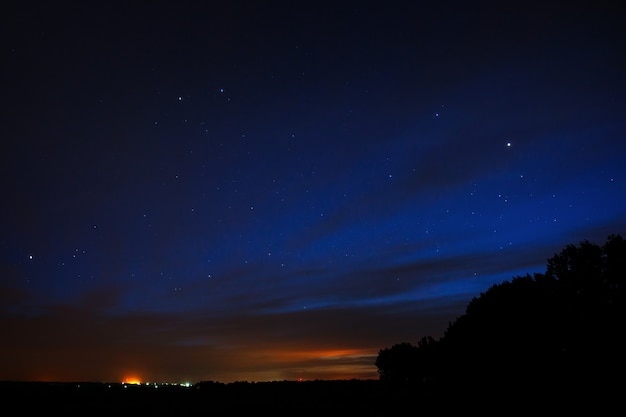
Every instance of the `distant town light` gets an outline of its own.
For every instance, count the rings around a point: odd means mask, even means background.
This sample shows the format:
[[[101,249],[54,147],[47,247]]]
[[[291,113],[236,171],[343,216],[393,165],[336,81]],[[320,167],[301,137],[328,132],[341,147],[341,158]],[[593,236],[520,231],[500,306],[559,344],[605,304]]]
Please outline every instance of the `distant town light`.
[[[123,383],[126,384],[136,385],[140,385],[141,383],[140,379],[136,377],[128,377],[124,379]]]

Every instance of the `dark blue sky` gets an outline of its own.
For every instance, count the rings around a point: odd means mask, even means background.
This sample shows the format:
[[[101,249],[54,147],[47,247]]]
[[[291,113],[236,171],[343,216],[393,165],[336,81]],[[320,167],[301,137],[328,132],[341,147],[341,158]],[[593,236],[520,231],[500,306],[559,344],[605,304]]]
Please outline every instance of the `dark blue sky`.
[[[401,342],[417,343],[422,336],[441,336],[450,321],[462,314],[469,301],[493,284],[524,274],[545,271],[546,260],[568,244],[587,240],[602,244],[609,234],[626,234],[626,100],[624,6],[597,1],[586,5],[485,2],[227,2],[32,2],[9,6],[2,16],[2,150],[0,262],[1,328],[6,340],[0,351],[0,379],[29,379],[118,381],[128,377],[164,381],[378,378],[374,361],[379,350]]]

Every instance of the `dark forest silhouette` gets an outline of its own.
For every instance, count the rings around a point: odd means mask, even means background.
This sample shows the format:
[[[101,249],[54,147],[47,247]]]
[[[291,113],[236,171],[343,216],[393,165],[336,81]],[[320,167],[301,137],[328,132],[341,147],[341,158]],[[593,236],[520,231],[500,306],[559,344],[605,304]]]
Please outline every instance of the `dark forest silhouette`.
[[[380,350],[375,363],[382,381],[399,384],[428,384],[451,388],[479,390],[484,389],[508,390],[512,387],[532,387],[533,391],[550,392],[560,390],[575,392],[603,391],[607,393],[623,388],[625,344],[624,340],[625,322],[624,284],[626,277],[626,242],[620,235],[610,235],[602,246],[585,241],[577,245],[569,244],[559,253],[548,259],[546,272],[533,275],[519,276],[495,285],[469,302],[465,313],[449,324],[443,336],[437,340],[429,336],[421,339],[416,346],[405,342]]]

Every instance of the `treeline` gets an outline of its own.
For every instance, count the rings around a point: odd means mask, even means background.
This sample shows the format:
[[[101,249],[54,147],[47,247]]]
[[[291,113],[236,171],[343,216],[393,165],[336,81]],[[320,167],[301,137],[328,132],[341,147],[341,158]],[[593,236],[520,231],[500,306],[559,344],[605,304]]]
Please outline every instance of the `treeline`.
[[[626,348],[624,340],[626,325],[625,318],[624,285],[626,277],[626,241],[619,235],[610,235],[603,246],[584,241],[577,245],[570,244],[547,261],[546,272],[517,277],[493,286],[470,301],[464,314],[449,324],[441,338],[423,337],[415,346],[406,341],[380,350],[375,363],[381,380],[394,384],[415,384],[451,387],[458,389],[496,389],[501,391],[515,387],[531,387],[535,391],[542,388],[546,391],[574,388],[613,390],[624,386],[623,379]]]

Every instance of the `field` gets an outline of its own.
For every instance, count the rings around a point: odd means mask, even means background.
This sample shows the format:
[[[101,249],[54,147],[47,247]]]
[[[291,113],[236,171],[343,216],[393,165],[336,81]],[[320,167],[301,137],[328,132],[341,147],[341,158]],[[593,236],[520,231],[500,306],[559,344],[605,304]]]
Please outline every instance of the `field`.
[[[254,383],[240,382],[227,384],[207,382],[187,387],[175,385],[130,385],[115,383],[56,383],[34,382],[0,382],[4,408],[23,415],[44,415],[52,413],[61,415],[142,416],[217,416],[247,414],[344,416],[383,416],[480,412],[493,413],[553,411],[560,413],[585,409],[597,415],[609,415],[608,411],[620,400],[614,393],[604,392],[591,396],[582,391],[554,387],[548,391],[538,391],[532,387],[503,386],[498,389],[485,389],[469,386],[463,389],[437,388],[425,386],[391,386],[376,380],[345,380],[341,381],[285,381]]]
[[[412,393],[399,389],[387,389],[378,381],[353,381],[318,381],[296,382],[287,381],[254,383],[241,382],[227,384],[208,382],[187,387],[175,385],[130,385],[115,383],[77,383],[15,382],[4,382],[1,386],[4,407],[12,403],[21,414],[55,412],[65,415],[92,413],[103,415],[174,415],[188,414],[212,416],[245,412],[281,414],[304,413],[313,412],[329,415],[358,412],[364,414],[384,409],[388,411],[413,397]]]

